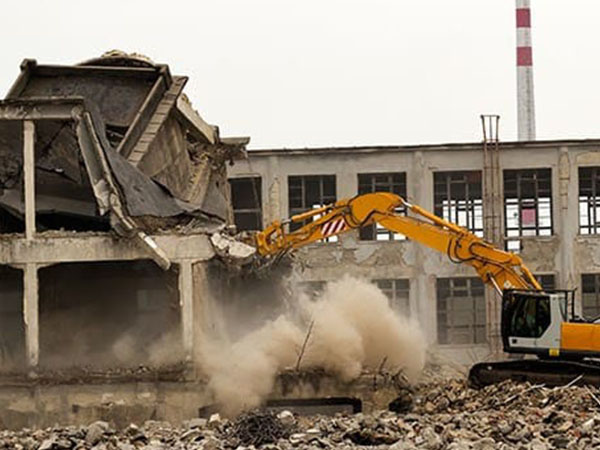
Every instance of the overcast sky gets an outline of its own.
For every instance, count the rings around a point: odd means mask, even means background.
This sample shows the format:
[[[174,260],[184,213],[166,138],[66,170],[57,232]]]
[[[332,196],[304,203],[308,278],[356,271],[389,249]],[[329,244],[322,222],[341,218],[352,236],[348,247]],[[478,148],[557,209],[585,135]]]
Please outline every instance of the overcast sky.
[[[169,64],[173,73],[190,76],[186,91],[196,108],[208,122],[219,125],[223,136],[251,136],[251,148],[339,146],[480,141],[479,113],[501,114],[501,140],[516,140],[515,0],[263,0],[131,1],[4,0],[1,33],[3,56],[0,60],[0,85],[5,93],[17,75],[22,58],[35,58],[40,63],[74,64],[115,48],[147,55],[157,62]],[[600,104],[600,0],[532,0],[533,51],[538,139],[585,138],[600,136],[598,112]]]

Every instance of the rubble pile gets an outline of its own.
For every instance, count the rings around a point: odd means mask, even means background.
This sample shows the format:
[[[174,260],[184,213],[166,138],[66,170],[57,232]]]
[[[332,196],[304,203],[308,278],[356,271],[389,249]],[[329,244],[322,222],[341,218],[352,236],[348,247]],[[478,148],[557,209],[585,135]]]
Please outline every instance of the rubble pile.
[[[140,426],[132,425],[118,432],[106,422],[96,422],[86,427],[59,427],[42,430],[0,431],[0,449],[33,450],[85,449],[104,450],[221,450],[234,449],[245,450],[262,448],[275,450],[345,448],[388,448],[393,450],[424,449],[484,450],[507,449],[541,450],[555,448],[577,449],[600,448],[600,392],[597,388],[578,386],[547,388],[542,385],[519,384],[508,381],[478,390],[470,389],[462,379],[418,385],[413,392],[412,409],[406,413],[386,411],[348,415],[300,417],[286,411],[277,414],[261,411],[248,412],[232,420],[223,419],[216,413],[208,419],[194,419],[176,427],[163,422],[149,421]]]
[[[293,428],[294,422],[293,415],[287,411],[281,413],[279,417],[272,413],[259,411],[243,414],[239,417],[229,426],[224,434],[230,437],[230,443],[234,443],[238,448],[240,445],[247,446],[259,446],[265,444],[275,443],[281,439],[289,437]]]

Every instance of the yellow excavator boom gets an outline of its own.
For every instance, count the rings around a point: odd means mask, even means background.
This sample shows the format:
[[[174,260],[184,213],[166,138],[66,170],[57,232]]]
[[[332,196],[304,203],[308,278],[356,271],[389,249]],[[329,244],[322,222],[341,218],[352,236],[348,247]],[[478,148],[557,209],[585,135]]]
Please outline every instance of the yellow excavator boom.
[[[541,286],[518,255],[500,249],[465,229],[441,218],[418,206],[410,204],[398,195],[385,192],[376,192],[338,201],[332,204],[296,215],[285,221],[276,221],[253,236],[258,254],[264,257],[274,257],[315,242],[356,229],[374,224],[378,224],[388,230],[405,235],[408,238],[440,252],[446,253],[452,262],[467,264],[473,267],[484,282],[491,285],[500,293],[505,289],[520,289],[541,290]],[[401,207],[414,215],[402,214],[397,212]],[[299,228],[291,231],[287,228],[292,224],[300,224]]]

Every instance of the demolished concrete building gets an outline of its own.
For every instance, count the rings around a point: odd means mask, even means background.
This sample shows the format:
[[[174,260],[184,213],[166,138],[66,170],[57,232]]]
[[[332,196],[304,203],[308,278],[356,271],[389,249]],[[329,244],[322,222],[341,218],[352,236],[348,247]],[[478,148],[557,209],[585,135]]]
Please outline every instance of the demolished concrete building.
[[[222,260],[252,248],[226,237],[234,220],[226,167],[235,160],[246,158],[247,138],[221,138],[217,127],[207,124],[193,108],[182,91],[188,78],[171,75],[169,68],[139,56],[113,52],[75,66],[40,65],[33,60],[24,60],[20,75],[0,105],[0,428],[43,427],[58,423],[82,424],[101,419],[122,426],[151,419],[175,422],[195,417],[214,406],[203,347],[208,347],[205,332],[217,329],[217,318],[243,317],[245,323],[233,340],[282,308],[280,284],[257,277],[242,278],[223,269]],[[357,389],[371,395],[386,390],[378,399],[396,395],[397,376],[376,381],[371,377],[344,384],[321,370],[299,372],[297,368],[279,374],[271,392],[274,399],[336,396],[353,397]],[[217,312],[213,300],[217,295],[222,311]],[[236,291],[242,291],[243,302],[237,302]]]
[[[207,124],[193,108],[183,92],[188,77],[171,75],[169,67],[138,56],[112,51],[102,57],[71,66],[40,65],[34,60],[23,61],[20,74],[0,107],[0,320],[0,367],[5,371],[54,369],[75,364],[127,365],[194,362],[197,337],[197,322],[205,265],[215,255],[207,236],[230,223],[231,215],[225,164],[244,155],[247,138],[221,138],[217,127]],[[167,340],[169,344],[166,351],[160,347]]]

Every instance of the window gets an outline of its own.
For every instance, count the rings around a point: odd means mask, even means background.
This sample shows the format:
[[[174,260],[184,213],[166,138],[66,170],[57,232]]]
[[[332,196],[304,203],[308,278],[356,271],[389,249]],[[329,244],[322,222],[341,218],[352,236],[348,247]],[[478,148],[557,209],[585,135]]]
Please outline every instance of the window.
[[[486,342],[486,303],[484,297],[484,285],[480,278],[437,278],[437,318],[438,344],[477,344]]]
[[[547,291],[545,290],[551,291],[556,289],[555,284],[555,278],[553,274],[542,274],[544,275],[535,274],[534,276],[541,285],[543,290]]]
[[[483,213],[482,190],[482,176],[481,171],[454,171],[450,172],[438,172],[434,173],[434,209],[436,215],[446,220],[465,228],[474,233],[479,237],[483,237]]]
[[[367,174],[358,174],[358,191],[359,195],[376,192],[389,192],[394,193],[404,198],[406,197],[406,173],[371,173]],[[392,232],[379,225],[375,224],[370,226],[360,228],[359,235],[361,240],[376,240],[380,241],[401,240],[406,238],[401,234]],[[406,214],[405,207],[397,208],[396,212],[400,214]]]
[[[410,316],[410,310],[409,293],[410,291],[408,279],[379,279],[373,281],[384,294],[388,297],[391,308],[395,311],[400,313],[405,316]]]
[[[582,274],[582,313],[585,318],[597,318],[600,314],[600,274]]]
[[[523,236],[547,236],[552,235],[552,192],[551,169],[527,169],[523,170],[504,170],[504,179],[505,228],[507,239],[507,249],[513,251],[520,251],[520,243],[518,239],[513,239]]]
[[[579,170],[579,225],[581,234],[598,234],[600,231],[600,167],[581,167]]]
[[[260,230],[263,228],[262,223],[262,214],[261,177],[247,177],[245,178],[235,178],[229,180],[231,191],[232,203],[234,215],[234,221],[238,231],[253,230]]]
[[[336,202],[336,179],[335,175],[310,175],[308,176],[288,176],[288,192],[289,210],[290,216],[298,214]],[[297,229],[306,224],[311,220],[316,220],[316,216],[301,223],[294,223],[289,226],[292,231]],[[332,242],[337,241],[337,235],[326,240]]]

